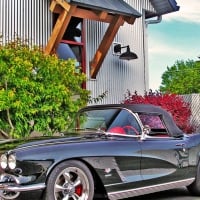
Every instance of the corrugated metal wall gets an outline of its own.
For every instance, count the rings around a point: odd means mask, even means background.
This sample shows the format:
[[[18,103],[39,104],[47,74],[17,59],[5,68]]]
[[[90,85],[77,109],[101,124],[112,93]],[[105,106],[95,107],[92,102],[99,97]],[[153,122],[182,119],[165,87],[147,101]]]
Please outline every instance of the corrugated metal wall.
[[[189,104],[191,111],[191,117],[190,122],[193,127],[194,127],[195,131],[196,132],[200,133],[200,114],[199,116],[200,110],[200,94],[191,94],[187,95],[182,95],[183,98],[185,102],[189,103]]]
[[[126,23],[120,29],[114,41],[123,45],[121,46],[130,45],[130,49],[138,55],[138,59],[134,60],[127,61],[119,60],[119,56],[113,55],[113,47],[112,45],[95,80],[90,79],[89,72],[89,62],[92,58],[98,46],[107,27],[106,23],[100,23],[92,21],[87,21],[87,32],[86,36],[87,52],[87,75],[89,79],[87,83],[87,88],[92,91],[92,96],[95,97],[106,91],[108,92],[107,96],[103,101],[98,103],[120,103],[124,98],[125,93],[129,90],[133,92],[136,90],[139,94],[144,94],[144,91],[148,90],[149,88],[148,84],[149,80],[148,80],[147,51],[145,30],[144,17],[142,17],[137,19],[133,26]],[[126,0],[127,4],[128,3],[142,14],[144,13],[144,9],[153,10],[151,5],[148,0]]]
[[[50,35],[52,28],[52,15],[49,10],[49,6],[50,0],[0,0],[0,35],[3,35],[4,41],[13,39],[15,35],[23,39],[28,39],[35,44],[42,45],[46,44]]]
[[[87,21],[86,24],[86,64],[88,80],[87,85],[87,89],[91,90],[92,97],[96,97],[106,91],[109,93],[102,103],[118,103],[124,99],[124,95],[128,89],[133,92],[136,90],[140,93],[144,93],[145,90],[148,90],[148,73],[146,45],[144,34],[145,34],[144,17],[136,19],[135,25],[128,25],[126,22],[120,29],[114,41],[123,45],[130,45],[131,50],[135,52],[138,56],[139,59],[127,61],[119,60],[118,56],[113,55],[113,47],[112,45],[95,80],[91,80],[89,74],[89,62],[92,58],[104,34],[107,27],[107,24],[94,21]],[[0,35],[3,35],[4,40],[11,40],[16,35],[23,39],[28,39],[35,44],[45,46],[52,31],[52,14],[49,9],[50,0],[0,0]],[[124,0],[141,13],[143,13],[143,9],[154,10],[148,0]]]

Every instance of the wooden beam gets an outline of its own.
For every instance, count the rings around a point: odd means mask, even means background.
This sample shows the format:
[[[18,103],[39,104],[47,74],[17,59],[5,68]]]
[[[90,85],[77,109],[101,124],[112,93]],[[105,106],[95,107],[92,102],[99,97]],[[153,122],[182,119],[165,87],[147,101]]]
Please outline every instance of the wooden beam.
[[[76,8],[76,6],[70,6],[70,8],[69,10],[67,5],[67,7],[65,6],[66,9],[63,8],[61,13],[60,13],[55,25],[53,29],[52,35],[51,36],[48,42],[44,52],[47,54],[50,54],[55,51],[55,50],[62,39],[63,36],[71,19],[72,15],[72,14]],[[53,2],[52,0],[53,7],[55,2],[59,1],[60,0],[55,0]],[[56,8],[55,6],[54,9]]]
[[[99,19],[102,20],[103,20],[107,19],[108,13],[104,11],[101,12],[97,15],[99,15]]]
[[[60,14],[61,13],[63,9],[60,5],[56,5],[56,6],[52,12],[55,13]]]
[[[135,17],[124,17],[124,20],[129,24],[134,24],[134,23],[136,19]]]
[[[51,54],[52,50],[53,51],[55,44],[57,38],[60,32],[60,28],[61,29],[64,22],[67,16],[68,12],[65,10],[63,10],[61,14],[59,16],[53,29],[52,34],[46,46],[45,51],[44,49],[45,54]]]
[[[57,2],[53,0],[54,1],[51,1],[50,7],[50,11],[53,12],[54,12],[55,8],[56,8]]]
[[[55,12],[59,7],[65,9],[67,11],[69,11],[70,7],[70,3],[69,5],[66,1],[60,0],[51,0],[50,9],[51,12]]]
[[[78,8],[74,11],[73,16],[81,18],[86,19],[92,20],[105,22],[107,23],[111,23],[113,19],[114,15],[110,14],[106,13],[106,14],[104,13],[102,13],[103,14],[99,16],[99,14],[101,13],[97,12],[90,10],[80,8],[76,7]],[[104,19],[103,17],[102,15],[104,15]],[[105,15],[107,14],[107,16]]]
[[[55,13],[59,13],[59,16],[55,25],[53,29],[52,34],[49,40],[45,49],[45,54],[50,54],[55,51],[55,50],[62,39],[72,17],[78,17],[80,18],[94,20],[109,23],[109,26],[94,56],[94,57],[90,63],[90,74],[92,78],[96,78],[96,76],[110,47],[114,39],[114,38],[118,31],[125,21],[130,24],[132,24],[135,22],[135,18],[111,13],[104,11],[100,11],[81,8],[74,5],[71,5],[64,0],[51,0],[50,10]]]
[[[57,49],[58,44],[59,44],[62,39],[65,32],[68,26],[71,19],[73,13],[76,9],[76,6],[72,5],[68,13],[68,14],[64,20],[61,27],[58,35],[57,36],[56,41],[55,39],[54,49]]]
[[[123,16],[117,15],[113,18],[113,20],[110,24],[102,40],[100,45],[99,46],[93,59],[90,63],[90,72],[91,78],[96,78],[96,76],[100,68],[107,53],[114,39],[114,38],[118,31],[121,25],[122,26],[124,22]]]
[[[62,0],[52,0],[54,1],[58,4],[64,9],[67,11],[69,11],[71,7],[72,6],[68,3],[66,2],[68,1]]]

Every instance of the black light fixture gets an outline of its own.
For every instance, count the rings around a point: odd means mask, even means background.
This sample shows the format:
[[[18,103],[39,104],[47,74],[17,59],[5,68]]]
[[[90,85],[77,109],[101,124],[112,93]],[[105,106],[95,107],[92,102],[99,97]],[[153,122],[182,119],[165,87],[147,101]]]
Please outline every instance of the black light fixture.
[[[122,47],[121,44],[116,44],[114,47],[114,53],[120,53],[121,55],[120,54],[119,59],[128,60],[135,59],[139,58],[138,57],[135,53],[130,51],[130,49],[129,45],[125,46]],[[123,48],[127,48],[126,52],[125,52],[121,54],[121,49]]]

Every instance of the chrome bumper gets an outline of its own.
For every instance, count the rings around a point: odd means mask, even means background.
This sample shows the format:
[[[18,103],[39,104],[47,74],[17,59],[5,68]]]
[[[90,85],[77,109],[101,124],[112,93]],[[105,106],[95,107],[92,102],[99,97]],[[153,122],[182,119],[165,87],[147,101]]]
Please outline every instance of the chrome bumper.
[[[28,191],[41,190],[46,188],[46,187],[45,183],[34,184],[30,185],[23,185],[21,179],[23,179],[22,177],[18,177],[11,175],[6,174],[2,174],[0,177],[0,199],[2,198],[6,200],[7,199],[14,199],[18,197],[21,191],[22,192]]]
[[[40,184],[36,184],[25,186],[11,184],[5,183],[0,183],[0,190],[2,190],[12,192],[20,192],[29,191],[38,190],[45,189],[46,185],[42,183]]]

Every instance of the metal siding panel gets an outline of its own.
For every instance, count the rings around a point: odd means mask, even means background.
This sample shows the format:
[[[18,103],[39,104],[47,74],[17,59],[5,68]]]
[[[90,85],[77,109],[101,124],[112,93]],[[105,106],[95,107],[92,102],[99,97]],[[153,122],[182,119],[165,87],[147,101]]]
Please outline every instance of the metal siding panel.
[[[108,91],[108,95],[101,103],[118,103],[124,99],[124,95],[128,89],[131,91],[137,90],[139,93],[143,93],[148,87],[147,85],[145,89],[145,83],[146,82],[144,74],[146,74],[148,69],[145,65],[144,59],[146,51],[144,43],[143,30],[143,18],[138,18],[133,26],[126,23],[120,29],[114,40],[115,42],[119,42],[123,45],[127,45],[129,44],[132,51],[136,52],[139,58],[137,60],[127,61],[122,61],[116,56],[112,54],[112,46],[110,49],[97,76],[96,80],[89,79],[87,82],[87,89],[91,90],[92,97],[96,97],[106,91]],[[14,35],[15,33],[22,38],[27,39],[27,36],[34,44],[45,45],[52,31],[52,15],[49,9],[49,5],[50,1],[44,0],[0,0],[0,34],[2,33],[5,43],[5,37],[10,40]],[[92,21],[86,21],[86,64],[87,68],[86,73],[89,78],[89,62],[92,58],[107,28],[108,24]],[[129,4],[141,13],[142,13],[143,9],[152,10],[152,6],[148,0],[125,0]]]
[[[47,42],[52,30],[52,15],[49,9],[49,1],[45,0],[41,1],[42,0],[0,0],[0,34],[3,35],[3,42],[13,39],[16,35],[23,39],[29,39],[31,43],[44,46]]]
[[[143,25],[144,21],[142,17],[137,19],[136,20],[133,26],[126,23],[120,29],[113,42],[118,42],[125,46],[126,45],[130,45],[130,49],[138,55],[138,59],[134,60],[127,61],[119,60],[118,56],[112,54],[113,47],[111,47],[107,55],[97,76],[96,80],[88,79],[87,85],[87,89],[91,90],[92,97],[96,97],[103,92],[108,91],[107,97],[103,99],[103,101],[99,102],[100,104],[105,103],[120,103],[124,98],[125,93],[129,90],[133,93],[136,89],[139,93],[143,94],[145,90],[148,90],[148,67],[145,62],[145,56],[146,52]],[[89,63],[89,62],[93,57],[105,31],[108,24],[99,23],[97,22],[87,21],[86,43],[87,45],[87,58],[86,60],[88,68],[87,69],[87,75],[89,79]],[[141,13],[143,12],[143,9],[151,9],[152,7],[148,0],[127,0],[126,2],[128,3]]]

